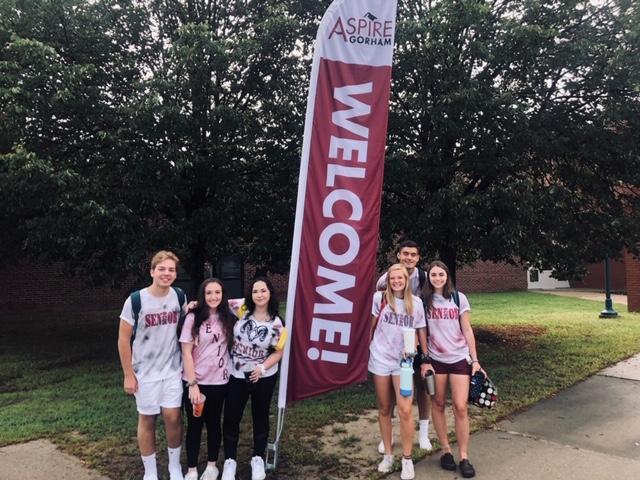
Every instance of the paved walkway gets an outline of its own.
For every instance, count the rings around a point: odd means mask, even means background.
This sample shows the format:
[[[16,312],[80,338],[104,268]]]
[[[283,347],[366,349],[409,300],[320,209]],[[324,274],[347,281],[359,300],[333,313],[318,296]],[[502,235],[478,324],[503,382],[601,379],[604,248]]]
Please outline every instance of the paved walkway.
[[[58,449],[54,444],[47,440],[37,440],[29,442],[0,448],[0,480],[109,480],[108,478],[100,475],[94,471],[89,469],[77,458],[67,454]]]
[[[603,303],[603,307],[604,309],[605,293],[598,290],[567,288],[561,288],[559,289],[542,290],[536,289],[529,290],[529,292],[550,294],[554,295],[574,297],[589,300],[599,301]],[[614,305],[614,310],[616,304],[627,305],[627,295],[613,294],[612,293],[611,298]]]
[[[530,409],[498,424],[498,430],[480,432],[471,436],[470,458],[476,469],[478,479],[505,480],[640,480],[640,354],[631,358],[606,369],[547,400],[543,400]],[[451,480],[462,478],[459,472],[446,472],[439,467],[439,452],[415,464],[416,479]],[[389,478],[400,479],[400,474],[396,473]]]

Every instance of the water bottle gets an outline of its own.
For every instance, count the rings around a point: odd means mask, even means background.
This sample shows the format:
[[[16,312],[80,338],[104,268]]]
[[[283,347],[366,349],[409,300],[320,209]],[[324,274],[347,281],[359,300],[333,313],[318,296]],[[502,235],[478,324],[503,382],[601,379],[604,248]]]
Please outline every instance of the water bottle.
[[[435,378],[433,371],[429,370],[423,380],[424,382],[425,389],[429,395],[435,395]]]
[[[408,359],[403,359],[400,363],[401,367],[400,376],[400,394],[404,397],[409,397],[412,395],[413,385],[413,367],[411,358],[406,358]]]

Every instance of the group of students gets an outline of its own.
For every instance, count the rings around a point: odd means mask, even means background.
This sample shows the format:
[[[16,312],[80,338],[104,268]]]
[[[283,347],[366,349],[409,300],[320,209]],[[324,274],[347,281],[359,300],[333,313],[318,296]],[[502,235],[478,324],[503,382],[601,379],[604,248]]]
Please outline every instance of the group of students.
[[[459,466],[462,477],[467,478],[475,477],[475,470],[468,458],[469,432],[469,420],[467,406],[471,376],[482,369],[478,359],[474,334],[470,324],[470,306],[465,294],[455,291],[446,265],[440,261],[432,261],[424,272],[417,267],[420,257],[418,245],[412,241],[405,241],[398,245],[397,256],[399,263],[392,265],[376,284],[377,290],[373,298],[368,370],[372,374],[377,400],[379,424],[382,439],[378,448],[383,456],[377,471],[384,473],[392,471],[394,458],[392,452],[392,415],[395,403],[399,419],[402,448],[401,479],[407,480],[415,478],[414,468],[411,456],[415,431],[412,411],[413,395],[403,396],[400,391],[400,379],[401,363],[408,352],[404,352],[404,329],[409,327],[417,330],[418,352],[414,359],[414,377],[419,416],[419,443],[421,448],[428,450],[432,448],[428,435],[429,411],[443,452],[440,458],[441,468],[455,472]],[[445,410],[447,383],[450,387],[460,462],[456,465],[449,442]],[[435,376],[435,393],[431,399],[422,380],[431,371]]]
[[[197,468],[203,425],[207,428],[207,465],[200,480],[217,480],[219,473],[216,463],[222,442],[225,458],[221,480],[235,480],[237,450],[241,419],[250,396],[253,431],[252,480],[261,480],[266,477],[264,460],[269,432],[269,410],[287,334],[278,312],[279,303],[272,284],[267,277],[254,278],[244,300],[229,300],[221,281],[214,278],[205,280],[199,287],[196,301],[186,305],[182,291],[171,287],[177,277],[178,257],[170,251],[160,251],[152,257],[150,271],[152,284],[126,299],[120,318],[118,348],[124,375],[124,391],[135,396],[138,415],[137,437],[144,470],[144,480],[158,480],[155,435],[156,417],[161,413],[165,424],[168,451],[170,480],[198,480]],[[184,406],[187,418],[186,446],[188,470],[184,477],[181,466],[182,424],[181,411]],[[199,409],[203,402],[205,407],[194,415],[194,404]],[[189,309],[183,324],[179,321]]]
[[[266,477],[264,460],[269,432],[269,410],[287,334],[278,310],[279,304],[272,284],[267,277],[254,278],[244,300],[229,300],[221,281],[214,278],[205,280],[198,289],[197,300],[187,305],[183,292],[171,286],[177,278],[178,257],[170,251],[161,251],[152,256],[150,270],[152,284],[127,298],[120,316],[118,347],[124,378],[124,391],[135,396],[138,413],[137,439],[144,468],[144,480],[157,480],[155,428],[157,415],[162,414],[167,437],[170,480],[198,480],[197,466],[203,426],[207,428],[207,466],[199,480],[216,480],[220,472],[216,464],[222,442],[225,458],[221,480],[235,480],[237,451],[241,419],[250,396],[253,430],[252,480],[261,480]],[[430,411],[443,454],[439,460],[443,469],[454,471],[459,467],[463,478],[474,477],[475,471],[468,459],[469,427],[467,404],[470,376],[481,370],[470,320],[470,305],[465,295],[454,290],[447,266],[439,261],[432,262],[425,272],[417,267],[420,257],[418,245],[410,240],[399,244],[396,263],[378,280],[373,298],[368,370],[372,375],[377,401],[381,441],[378,449],[383,456],[377,471],[387,473],[393,469],[392,415],[395,404],[399,418],[402,449],[402,480],[414,479],[415,475],[411,456],[415,431],[412,415],[413,395],[401,396],[399,375],[402,361],[405,357],[403,331],[406,327],[415,328],[419,346],[415,360],[415,389],[419,411],[419,443],[421,448],[431,450],[428,432]],[[449,445],[445,409],[447,383],[450,387],[460,461],[456,464]],[[187,417],[186,445],[188,470],[184,477],[180,462],[183,406]],[[435,392],[432,401],[421,380],[429,372],[435,373]],[[203,404],[202,414],[194,414],[194,407]]]

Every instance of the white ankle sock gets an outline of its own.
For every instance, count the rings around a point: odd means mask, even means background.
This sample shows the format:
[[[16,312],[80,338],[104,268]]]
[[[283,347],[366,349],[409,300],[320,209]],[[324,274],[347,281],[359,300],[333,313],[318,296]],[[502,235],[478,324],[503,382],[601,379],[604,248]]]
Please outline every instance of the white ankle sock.
[[[145,471],[145,478],[157,478],[157,471],[156,456],[155,452],[147,456],[141,456]]]
[[[175,448],[167,447],[168,452],[169,464],[169,469],[180,469],[181,471],[180,458],[181,450],[181,446]]]
[[[429,424],[429,419],[424,420],[420,419],[419,422],[419,429],[422,430],[424,429],[424,431],[428,432]]]

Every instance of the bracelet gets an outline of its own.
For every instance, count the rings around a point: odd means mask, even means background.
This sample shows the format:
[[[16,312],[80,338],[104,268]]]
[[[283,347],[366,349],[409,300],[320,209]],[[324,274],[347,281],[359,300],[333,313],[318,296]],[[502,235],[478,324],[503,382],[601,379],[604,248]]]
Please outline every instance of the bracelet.
[[[472,360],[471,364],[472,362],[472,364],[475,363],[479,363],[477,364],[481,363],[477,360]]]
[[[190,387],[196,386],[197,384],[197,380],[195,379],[189,382],[187,382],[187,386]]]
[[[431,362],[431,360],[428,354],[422,353],[421,353],[419,357],[419,363],[422,364],[430,364]]]

